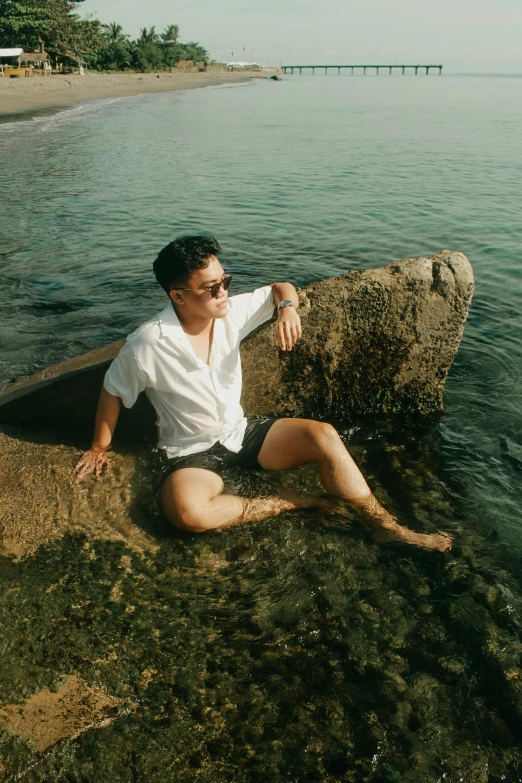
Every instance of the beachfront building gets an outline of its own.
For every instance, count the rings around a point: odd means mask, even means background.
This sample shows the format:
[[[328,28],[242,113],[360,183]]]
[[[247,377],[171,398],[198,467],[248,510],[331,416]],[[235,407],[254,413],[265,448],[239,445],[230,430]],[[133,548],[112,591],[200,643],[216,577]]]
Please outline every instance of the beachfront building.
[[[40,51],[23,52],[18,61],[21,63],[42,71],[42,75],[51,75],[52,70],[50,56],[43,50],[43,46]]]
[[[226,71],[235,71],[250,70],[257,71],[261,70],[261,66],[257,63],[243,62],[229,62],[226,66]]]
[[[32,76],[36,68],[44,75],[51,75],[51,63],[49,55],[41,47],[41,51],[33,52],[26,52],[20,47],[0,49],[0,77],[25,77]]]

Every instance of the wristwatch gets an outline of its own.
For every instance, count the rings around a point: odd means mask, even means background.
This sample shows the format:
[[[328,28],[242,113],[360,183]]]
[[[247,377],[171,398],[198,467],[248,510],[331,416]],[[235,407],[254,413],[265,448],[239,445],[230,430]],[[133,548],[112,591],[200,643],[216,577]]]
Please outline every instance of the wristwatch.
[[[280,302],[277,307],[278,310],[290,306],[295,307],[295,305],[293,301],[289,299],[287,299]]]

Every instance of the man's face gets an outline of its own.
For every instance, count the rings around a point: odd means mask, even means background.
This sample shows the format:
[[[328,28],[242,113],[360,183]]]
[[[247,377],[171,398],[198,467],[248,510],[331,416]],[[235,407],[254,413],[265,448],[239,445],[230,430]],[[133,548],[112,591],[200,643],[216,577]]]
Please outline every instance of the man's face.
[[[217,297],[213,298],[208,289],[222,280],[225,273],[219,260],[214,256],[209,256],[207,266],[193,272],[183,289],[173,289],[170,293],[171,299],[176,306],[181,317],[191,317],[222,318],[227,314],[228,308],[227,300],[228,294],[221,285]]]

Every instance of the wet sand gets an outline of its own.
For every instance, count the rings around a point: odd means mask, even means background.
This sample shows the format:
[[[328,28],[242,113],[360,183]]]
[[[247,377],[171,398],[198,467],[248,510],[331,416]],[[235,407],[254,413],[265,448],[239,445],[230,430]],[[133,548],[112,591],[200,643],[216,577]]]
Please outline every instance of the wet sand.
[[[247,72],[226,72],[218,70],[202,73],[127,73],[74,75],[57,75],[49,77],[34,77],[27,79],[0,78],[0,120],[8,115],[76,105],[80,102],[95,99],[128,97],[145,93],[153,93],[205,87],[223,84],[244,82],[256,78],[266,78],[274,71]]]

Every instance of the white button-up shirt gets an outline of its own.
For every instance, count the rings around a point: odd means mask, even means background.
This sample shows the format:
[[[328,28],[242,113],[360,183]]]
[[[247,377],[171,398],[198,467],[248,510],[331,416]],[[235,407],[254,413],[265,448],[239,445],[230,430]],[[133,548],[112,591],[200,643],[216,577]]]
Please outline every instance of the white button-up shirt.
[[[196,355],[171,304],[155,317],[140,327],[128,337],[125,345],[110,366],[105,376],[104,387],[112,395],[120,397],[125,407],[133,407],[140,392],[144,391],[156,410],[158,431],[158,446],[166,451],[170,458],[205,451],[218,441],[231,451],[238,453],[241,447],[247,422],[240,404],[242,381],[239,347],[241,340],[273,315],[274,305],[271,286],[266,286],[248,294],[242,294],[228,298],[228,312],[224,318],[215,320],[209,365],[200,360]]]

